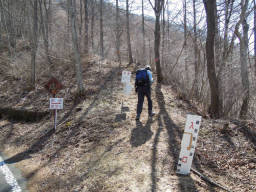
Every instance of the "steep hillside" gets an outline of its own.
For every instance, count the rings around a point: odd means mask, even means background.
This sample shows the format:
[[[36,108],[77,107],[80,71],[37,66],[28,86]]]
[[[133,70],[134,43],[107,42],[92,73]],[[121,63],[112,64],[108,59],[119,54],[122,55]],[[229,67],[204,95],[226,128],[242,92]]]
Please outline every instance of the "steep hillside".
[[[1,151],[5,153],[8,157],[5,162],[19,167],[28,181],[28,191],[55,191],[118,192],[142,192],[146,191],[159,192],[168,192],[222,191],[222,189],[205,181],[193,172],[188,176],[176,175],[176,169],[181,141],[187,113],[201,114],[200,110],[186,102],[182,101],[170,86],[154,84],[152,88],[153,105],[156,115],[153,119],[148,119],[146,101],[144,105],[144,110],[140,121],[135,122],[135,115],[137,99],[134,91],[129,97],[122,95],[121,73],[123,69],[135,71],[137,66],[132,65],[119,69],[118,64],[110,61],[99,62],[98,57],[82,58],[84,81],[87,93],[82,97],[77,97],[75,92],[76,86],[75,76],[69,65],[55,64],[56,68],[59,72],[58,78],[65,87],[57,96],[64,98],[64,109],[58,112],[59,123],[55,132],[53,128],[53,117],[48,108],[50,96],[43,86],[49,78],[45,77],[38,79],[36,90],[26,90],[23,81],[2,75],[0,89],[1,106],[0,137]],[[212,180],[233,191],[241,192],[250,191],[255,191],[256,171],[255,151],[256,147],[254,124],[247,122],[212,120],[204,116],[199,134],[198,143],[193,163],[194,168]]]

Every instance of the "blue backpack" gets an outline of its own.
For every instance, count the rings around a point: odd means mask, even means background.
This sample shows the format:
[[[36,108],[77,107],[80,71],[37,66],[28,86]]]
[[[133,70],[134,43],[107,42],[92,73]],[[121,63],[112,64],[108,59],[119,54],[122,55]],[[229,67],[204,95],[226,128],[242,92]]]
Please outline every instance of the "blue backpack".
[[[148,84],[149,80],[148,78],[147,71],[146,69],[140,69],[136,71],[136,75],[135,84],[138,86],[143,86],[147,84]]]

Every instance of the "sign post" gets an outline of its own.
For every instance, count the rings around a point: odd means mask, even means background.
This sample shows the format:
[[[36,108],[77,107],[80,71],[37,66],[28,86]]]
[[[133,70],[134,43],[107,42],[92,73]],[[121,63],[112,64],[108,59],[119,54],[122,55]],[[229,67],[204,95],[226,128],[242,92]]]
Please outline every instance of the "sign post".
[[[63,86],[56,78],[52,77],[45,85],[44,87],[47,89],[50,94],[52,94],[53,98],[50,98],[50,109],[53,109],[54,111],[54,128],[56,132],[57,120],[57,110],[59,109],[63,109],[63,98],[55,98],[57,93],[62,89],[63,89]]]
[[[132,88],[131,83],[130,85],[131,73],[130,71],[123,71],[122,73],[122,77],[121,81],[124,85],[123,93],[126,95],[130,95]]]
[[[57,119],[57,110],[59,109],[63,109],[63,98],[50,98],[50,109],[54,109],[55,110],[54,121],[54,127],[56,131]]]
[[[121,82],[124,83],[130,83],[131,73],[130,71],[122,71],[122,77]]]
[[[123,90],[125,95],[130,95],[131,91],[132,91],[132,87],[130,83],[126,83],[124,86],[124,90]]]
[[[122,76],[121,81],[124,85],[124,87],[123,91],[124,95],[125,95],[129,96],[132,90],[132,87],[130,83],[131,76],[131,72],[129,71],[122,71]],[[122,98],[121,109],[121,114],[122,112],[123,104],[123,100]]]
[[[200,126],[201,120],[201,116],[191,115],[187,115],[187,118],[184,132],[181,144],[181,149],[180,153],[179,158],[177,169],[177,173],[179,174],[188,175],[190,172],[191,167],[195,150],[197,140]]]
[[[54,128],[56,132],[57,124],[57,109],[55,109],[55,113],[54,124]]]

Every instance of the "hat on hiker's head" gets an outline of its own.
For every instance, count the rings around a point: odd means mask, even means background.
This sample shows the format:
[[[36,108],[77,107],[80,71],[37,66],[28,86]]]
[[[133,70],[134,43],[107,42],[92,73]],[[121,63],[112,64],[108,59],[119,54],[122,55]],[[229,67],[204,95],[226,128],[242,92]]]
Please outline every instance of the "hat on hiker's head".
[[[147,70],[150,70],[151,72],[151,68],[150,65],[148,65],[144,68]]]

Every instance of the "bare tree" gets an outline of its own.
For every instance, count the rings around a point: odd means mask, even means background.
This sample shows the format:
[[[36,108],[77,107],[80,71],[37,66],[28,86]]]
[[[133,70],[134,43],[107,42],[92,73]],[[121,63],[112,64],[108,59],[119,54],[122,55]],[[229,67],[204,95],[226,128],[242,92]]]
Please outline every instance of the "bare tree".
[[[183,5],[184,19],[184,46],[186,46],[187,42],[187,0],[183,0]],[[194,3],[194,0],[193,1]]]
[[[85,29],[85,33],[84,46],[85,46],[84,49],[86,51],[84,51],[86,55],[88,54],[89,50],[89,23],[88,8],[88,0],[84,0],[84,11],[85,17],[84,21],[85,27],[84,25]]]
[[[161,49],[161,61],[163,66],[165,63],[164,57],[165,47],[166,42],[165,39],[165,31],[166,27],[165,16],[165,5],[163,5],[162,12],[162,42],[161,46],[162,44]]]
[[[90,2],[91,8],[91,36],[90,34],[91,40],[91,45],[93,51],[94,49],[94,28],[95,14],[95,0],[91,0]]]
[[[103,37],[103,0],[100,0],[100,53],[102,60],[104,57],[104,52]]]
[[[35,86],[36,72],[36,56],[38,45],[38,0],[34,0],[33,3],[33,28],[31,40],[31,85],[34,89]]]
[[[154,43],[155,61],[157,74],[157,79],[158,83],[161,83],[163,79],[163,77],[161,69],[160,60],[160,56],[159,49],[161,40],[160,25],[160,17],[164,4],[164,0],[155,0],[155,4],[153,5],[151,1],[152,0],[149,0],[149,2],[151,5],[154,11],[156,19],[155,22],[155,29],[154,34],[155,38]]]
[[[145,24],[144,9],[144,0],[142,0],[142,50],[143,48],[142,53],[142,62],[144,65],[146,61],[145,56]]]
[[[196,98],[198,96],[199,76],[199,52],[198,45],[197,22],[197,15],[196,4],[196,0],[193,0],[192,5],[193,3],[193,36],[194,54],[194,71],[195,75],[193,84],[192,88],[190,92],[190,96],[188,97],[193,97],[195,94]]]
[[[79,94],[83,94],[84,90],[84,88],[82,76],[82,70],[81,63],[80,54],[78,46],[78,40],[76,26],[76,0],[68,0],[69,7],[70,11],[71,22],[72,36],[72,41],[73,49],[75,57],[75,67],[76,77],[78,88],[78,92]]]
[[[80,9],[80,20],[79,31],[79,35],[81,39],[82,34],[83,20],[83,5],[82,7],[83,3],[83,0],[80,0],[79,4],[80,6],[79,5]]]
[[[254,60],[255,72],[254,73],[256,78],[256,1],[254,0],[253,0],[254,6]]]
[[[170,44],[170,13],[169,4],[169,0],[167,0],[166,5],[167,3],[167,50],[169,50]]]
[[[116,38],[115,41],[116,45],[116,49],[117,59],[121,67],[121,62],[120,47],[120,42],[122,31],[120,28],[121,28],[120,23],[121,25],[120,20],[120,15],[119,4],[119,0],[116,0],[116,25],[115,34]]]
[[[129,14],[129,0],[126,0],[126,22],[127,38],[127,44],[128,50],[129,64],[133,63],[132,51],[131,46],[130,33],[130,29]]]
[[[226,109],[225,110],[224,100],[225,94],[224,90],[225,90],[223,79],[223,70],[225,69],[228,57],[229,57],[232,52],[233,43],[234,39],[230,42],[229,43],[228,36],[230,25],[230,19],[232,15],[233,11],[233,4],[234,2],[229,0],[225,0],[224,7],[225,12],[224,15],[224,37],[222,41],[223,46],[222,51],[222,56],[220,60],[220,63],[219,68],[217,74],[217,78],[219,83],[220,101],[220,106],[222,115],[225,115]]]
[[[7,1],[1,0],[0,3],[0,7],[1,21],[3,29],[6,33],[8,41],[8,51],[10,56],[12,56],[15,54],[16,42],[16,35],[14,27],[14,23],[13,12],[11,9],[12,7],[12,3],[11,1]]]
[[[213,118],[218,118],[220,117],[219,102],[220,102],[219,97],[219,88],[215,70],[215,61],[214,50],[215,30],[216,25],[215,23],[216,19],[215,21],[216,14],[215,16],[216,10],[216,0],[209,1],[207,0],[203,0],[206,13],[207,23],[207,31],[206,50],[207,66],[207,70],[209,81],[211,93],[211,103],[209,108],[209,112]]]
[[[52,70],[52,63],[49,52],[49,18],[51,10],[51,0],[47,1],[49,2],[45,1],[39,0],[40,15],[41,23],[41,27],[44,43],[45,52],[47,59],[49,65]],[[50,71],[52,71],[51,69]]]
[[[249,26],[247,22],[247,19],[246,12],[248,8],[248,0],[241,0],[240,6],[241,4],[241,10],[240,19],[242,22],[242,33],[241,33],[237,30],[236,29],[235,33],[238,38],[240,42],[240,57],[241,71],[241,75],[243,88],[244,93],[243,100],[240,112],[240,118],[246,118],[246,116],[248,111],[249,103],[249,87],[248,68],[248,34]]]

